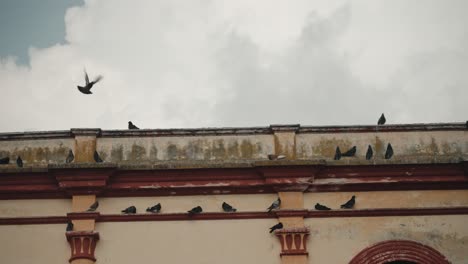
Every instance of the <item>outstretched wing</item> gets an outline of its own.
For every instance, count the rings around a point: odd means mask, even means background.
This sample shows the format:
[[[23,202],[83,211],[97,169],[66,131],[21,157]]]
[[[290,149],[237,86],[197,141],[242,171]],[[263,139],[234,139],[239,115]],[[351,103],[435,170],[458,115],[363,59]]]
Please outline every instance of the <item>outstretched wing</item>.
[[[96,83],[100,81],[100,79],[101,81],[103,77],[100,75],[96,77],[96,79],[92,82],[95,83]]]
[[[89,85],[89,78],[87,73],[85,69],[84,74],[85,72],[85,84],[86,86]]]

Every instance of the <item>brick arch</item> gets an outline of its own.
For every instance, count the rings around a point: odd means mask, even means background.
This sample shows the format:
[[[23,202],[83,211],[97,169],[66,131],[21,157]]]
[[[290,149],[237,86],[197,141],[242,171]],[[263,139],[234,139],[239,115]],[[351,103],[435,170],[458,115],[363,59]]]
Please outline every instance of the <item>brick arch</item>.
[[[382,264],[398,260],[416,262],[414,263],[435,264],[449,264],[448,260],[440,253],[431,247],[413,241],[403,240],[390,240],[375,244],[363,250],[350,261],[349,264]]]

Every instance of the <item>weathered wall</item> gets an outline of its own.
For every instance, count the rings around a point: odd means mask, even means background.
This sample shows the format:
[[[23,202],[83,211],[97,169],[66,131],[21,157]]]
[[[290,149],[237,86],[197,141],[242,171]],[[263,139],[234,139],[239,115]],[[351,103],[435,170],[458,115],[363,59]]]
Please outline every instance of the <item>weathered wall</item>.
[[[47,224],[49,225],[31,225],[9,226],[0,226],[0,263],[7,264],[29,264],[33,263],[62,264],[67,263],[70,256],[70,248],[65,236],[65,224],[57,225]]]
[[[155,263],[176,264],[184,263],[201,264],[236,264],[240,263],[251,264],[280,264],[279,254],[280,246],[276,237],[268,232],[269,227],[277,223],[273,218],[263,220],[230,220],[155,222],[100,223],[98,223],[97,227],[102,236],[96,248],[96,257],[101,264]]]
[[[435,249],[444,255],[454,264],[465,264],[468,257],[467,244],[468,246],[468,229],[466,225],[467,216],[420,216],[418,217],[409,216],[405,217],[367,217],[345,218],[318,218],[305,220],[305,225],[310,227],[311,233],[308,246],[309,254],[309,263],[313,264],[330,263],[347,263],[356,255],[365,248],[382,241],[397,239],[412,240],[426,245]]]
[[[65,216],[69,212],[71,212],[72,204],[70,199],[41,199],[37,200],[0,200],[0,217],[14,217],[37,216]]]
[[[17,156],[21,156],[26,167],[30,163],[65,163],[66,158],[70,149],[74,150],[75,142],[73,138],[68,139],[46,139],[24,140],[0,141],[0,158],[8,156],[10,157],[10,163],[15,163]]]

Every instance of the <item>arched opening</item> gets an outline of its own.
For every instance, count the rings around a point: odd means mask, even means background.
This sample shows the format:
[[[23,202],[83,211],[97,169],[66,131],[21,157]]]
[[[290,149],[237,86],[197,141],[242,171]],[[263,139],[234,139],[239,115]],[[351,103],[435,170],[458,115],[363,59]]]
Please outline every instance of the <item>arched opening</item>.
[[[351,260],[349,264],[418,264],[422,263],[427,264],[449,264],[446,258],[439,252],[432,248],[413,241],[401,240],[392,240],[378,243],[363,250]]]

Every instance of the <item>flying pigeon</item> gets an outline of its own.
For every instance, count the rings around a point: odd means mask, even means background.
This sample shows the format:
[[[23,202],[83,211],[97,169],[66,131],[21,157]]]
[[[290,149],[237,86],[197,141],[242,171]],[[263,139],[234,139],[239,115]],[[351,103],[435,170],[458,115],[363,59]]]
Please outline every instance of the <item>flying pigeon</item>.
[[[279,198],[271,204],[270,207],[267,208],[268,212],[271,212],[273,210],[279,209],[279,208],[281,204],[281,199]]]
[[[334,160],[340,160],[342,155],[340,150],[339,147],[337,147],[335,153]]]
[[[20,156],[18,156],[16,162],[17,166],[19,167],[23,167],[23,162]]]
[[[344,153],[341,154],[342,157],[351,157],[355,155],[356,153],[356,146],[353,146],[353,147]]]
[[[188,211],[189,216],[193,216],[192,215],[201,213],[203,211],[201,206],[197,206]]]
[[[1,158],[0,160],[0,164],[9,164],[10,158],[8,157],[4,157],[6,158]]]
[[[284,155],[279,155],[269,154],[268,157],[269,160],[279,160],[284,159],[287,157]]]
[[[315,208],[317,210],[331,210],[329,207],[322,205],[318,203],[316,203]]]
[[[283,224],[281,222],[277,224],[271,227],[270,228],[269,234],[270,233],[271,233],[276,230],[282,229],[283,228]]]
[[[95,202],[89,207],[90,208],[86,210],[90,212],[96,211],[97,207],[98,209],[99,203],[98,201]]]
[[[384,125],[386,121],[386,119],[383,113],[382,114],[379,119],[378,121],[378,125]]]
[[[373,151],[371,145],[369,145],[366,153],[366,160],[370,160],[371,159],[373,155]]]
[[[234,208],[230,205],[225,202],[223,202],[222,207],[224,212],[235,212],[238,210]]]
[[[95,162],[100,163],[104,162],[103,161],[100,157],[97,151],[95,151],[94,154],[94,158]]]
[[[134,125],[130,120],[128,123],[128,129],[140,129],[138,127]]]
[[[66,163],[71,163],[74,159],[74,155],[72,150],[69,150],[69,153],[66,159]]]
[[[390,143],[388,143],[387,148],[385,154],[385,159],[390,159],[393,155],[394,154],[393,149]]]
[[[127,214],[136,214],[137,210],[135,206],[131,206],[121,211],[122,213]]]
[[[148,212],[155,213],[159,213],[161,209],[161,204],[159,203],[151,207],[149,207],[145,210]]]
[[[66,231],[69,232],[69,231],[73,231],[74,225],[70,220],[67,224]]]
[[[355,201],[355,196],[353,195],[351,199],[344,204],[342,205],[341,206],[342,209],[350,209],[354,207]]]
[[[80,86],[77,86],[78,89],[81,93],[86,94],[92,94],[92,92],[90,91],[93,86],[94,85],[102,79],[102,76],[97,76],[95,80],[90,82],[89,79],[88,75],[86,71],[86,70],[84,71],[85,75],[85,85],[84,87]]]

